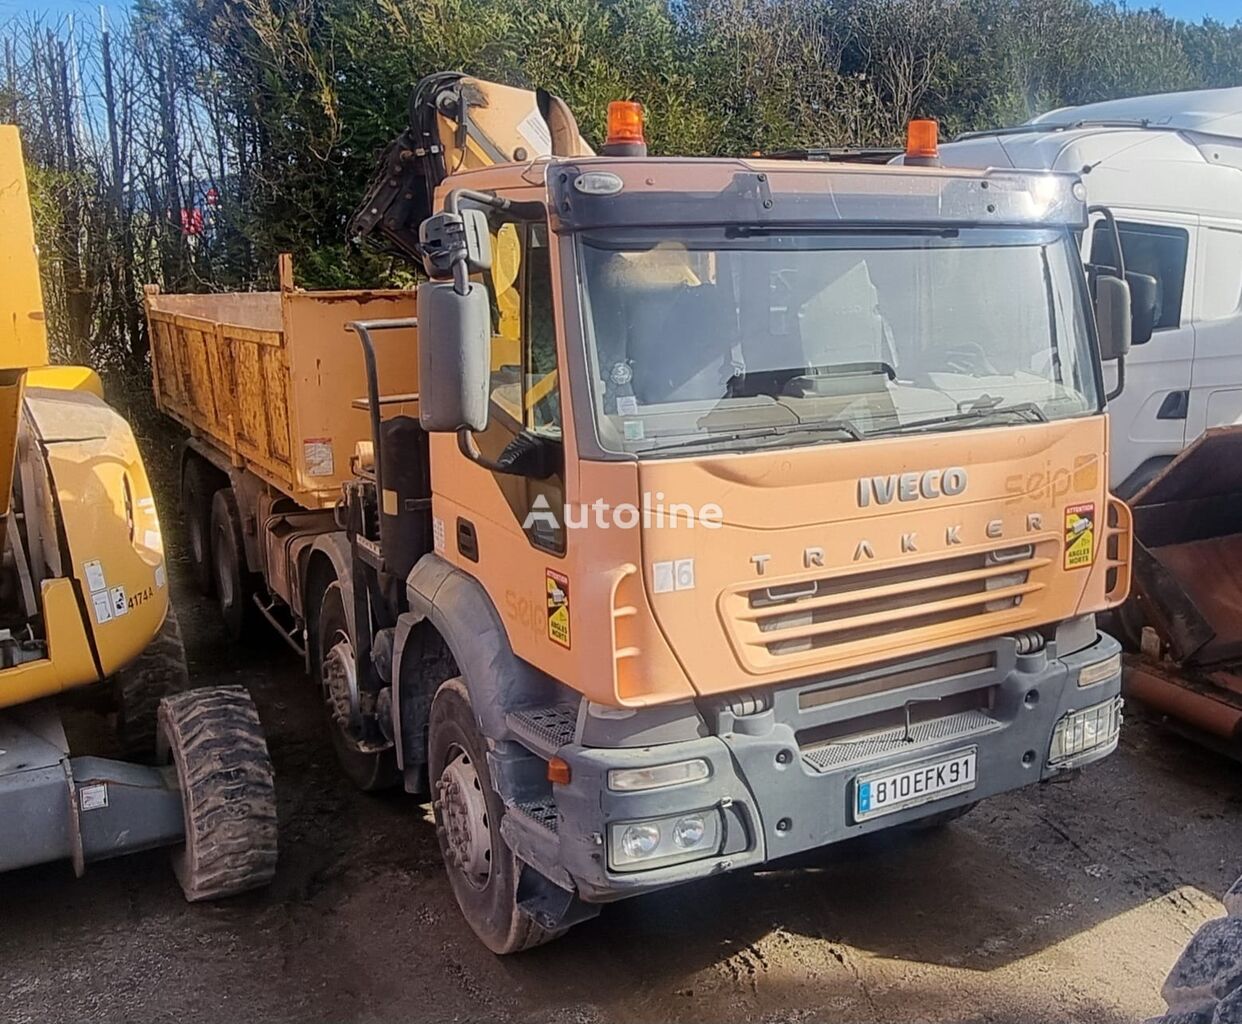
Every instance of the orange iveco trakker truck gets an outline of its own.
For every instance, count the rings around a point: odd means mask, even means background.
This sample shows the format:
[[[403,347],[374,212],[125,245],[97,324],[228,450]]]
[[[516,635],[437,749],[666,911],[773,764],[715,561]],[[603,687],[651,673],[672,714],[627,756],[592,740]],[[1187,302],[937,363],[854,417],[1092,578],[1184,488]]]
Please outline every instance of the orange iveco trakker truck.
[[[182,491],[198,575],[238,633],[267,618],[303,656],[322,693],[342,766],[361,787],[429,791],[450,882],[466,919],[489,949],[509,953],[552,938],[608,901],[774,859],[881,829],[946,821],[985,798],[1097,760],[1115,748],[1121,717],[1119,644],[1096,629],[1095,614],[1124,600],[1129,582],[1130,515],[1109,493],[1101,359],[1124,356],[1132,320],[1128,284],[1105,269],[1085,274],[1074,242],[1089,213],[1074,176],[940,169],[923,125],[911,156],[931,166],[875,167],[754,159],[647,158],[636,104],[613,105],[605,151],[592,155],[559,99],[454,75],[434,75],[415,90],[410,129],[393,144],[352,227],[418,260],[430,279],[415,291],[301,292],[286,260],[279,293],[147,297],[160,406],[189,427]]]

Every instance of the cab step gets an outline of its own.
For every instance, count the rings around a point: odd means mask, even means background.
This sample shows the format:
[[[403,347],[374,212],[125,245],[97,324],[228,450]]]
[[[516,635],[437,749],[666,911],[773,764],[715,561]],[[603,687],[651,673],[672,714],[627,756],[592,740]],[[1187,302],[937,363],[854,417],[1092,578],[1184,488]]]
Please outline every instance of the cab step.
[[[566,704],[556,704],[510,712],[506,716],[507,725],[516,738],[532,751],[546,759],[556,754],[561,748],[574,742],[577,734],[579,706]]]

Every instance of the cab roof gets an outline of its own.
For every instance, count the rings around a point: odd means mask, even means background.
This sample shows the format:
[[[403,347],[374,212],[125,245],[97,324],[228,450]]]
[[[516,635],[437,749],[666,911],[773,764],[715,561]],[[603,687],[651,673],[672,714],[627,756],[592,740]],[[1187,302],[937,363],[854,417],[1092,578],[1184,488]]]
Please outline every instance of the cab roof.
[[[1086,210],[1077,176],[1059,172],[847,164],[753,158],[593,157],[548,157],[522,165],[500,165],[451,176],[443,187],[480,189],[511,188],[518,183],[543,189],[557,230],[631,224],[850,224],[860,226],[875,223],[945,226],[1029,225],[1086,225]]]

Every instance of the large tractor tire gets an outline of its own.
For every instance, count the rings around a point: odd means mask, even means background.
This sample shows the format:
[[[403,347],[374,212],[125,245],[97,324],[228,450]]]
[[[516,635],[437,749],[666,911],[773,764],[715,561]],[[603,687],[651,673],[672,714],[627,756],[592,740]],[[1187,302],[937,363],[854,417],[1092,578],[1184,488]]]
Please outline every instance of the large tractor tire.
[[[345,776],[361,791],[374,792],[392,788],[402,780],[392,747],[373,751],[362,749],[350,738],[350,688],[357,689],[353,677],[354,649],[344,602],[344,591],[339,582],[333,581],[324,590],[317,618],[316,639],[316,674],[327,709],[328,726],[337,760]]]
[[[200,458],[192,456],[187,459],[182,477],[181,508],[187,534],[192,578],[198,591],[208,598],[216,593],[212,546],[211,512],[215,493],[221,488],[220,476]]]
[[[235,642],[245,642],[255,639],[261,627],[260,614],[254,603],[257,586],[255,575],[249,571],[246,559],[240,513],[232,488],[221,488],[212,496],[210,524],[213,575],[218,606],[230,638]]]
[[[149,646],[136,660],[116,674],[113,679],[114,696],[117,707],[117,729],[122,747],[128,758],[149,759],[156,750],[157,719],[160,702],[164,697],[189,689],[189,679],[184,648],[175,609],[170,603],[163,626]]]
[[[518,909],[516,897],[520,864],[501,836],[500,823],[505,809],[491,782],[486,759],[486,745],[477,728],[468,692],[460,676],[443,682],[432,701],[429,730],[429,776],[435,797],[433,804],[439,844],[451,886],[464,918],[481,941],[494,953],[504,955],[529,949],[559,937],[565,929],[548,931]]]
[[[245,688],[231,686],[199,689],[166,698],[159,707],[159,752],[163,760],[175,766],[184,809],[185,842],[172,853],[174,870],[188,902],[222,898],[267,885],[274,876],[277,859],[277,816],[273,770],[256,709]]]

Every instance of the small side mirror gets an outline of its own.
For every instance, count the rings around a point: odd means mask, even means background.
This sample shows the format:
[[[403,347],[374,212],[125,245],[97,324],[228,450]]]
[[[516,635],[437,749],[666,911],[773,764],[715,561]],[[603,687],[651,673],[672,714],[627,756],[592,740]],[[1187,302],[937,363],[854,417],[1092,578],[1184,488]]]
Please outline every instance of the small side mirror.
[[[1143,345],[1152,338],[1160,301],[1160,288],[1158,280],[1154,276],[1131,272],[1126,272],[1126,281],[1130,290],[1130,303],[1132,323],[1131,330],[1131,345]]]
[[[1126,282],[1116,277],[1100,275],[1096,282],[1095,307],[1100,356],[1103,361],[1122,359],[1128,353],[1131,341],[1132,325],[1130,290]]]
[[[491,270],[492,260],[490,236],[486,214],[480,209],[468,208],[454,212],[440,212],[424,220],[420,228],[420,247],[428,276],[445,277],[452,273],[452,265],[463,258],[469,274]]]
[[[429,432],[484,431],[488,424],[489,403],[491,316],[487,292],[481,285],[471,282],[464,294],[458,293],[452,283],[428,282],[418,286],[417,301],[419,328],[419,417],[422,428]]]

